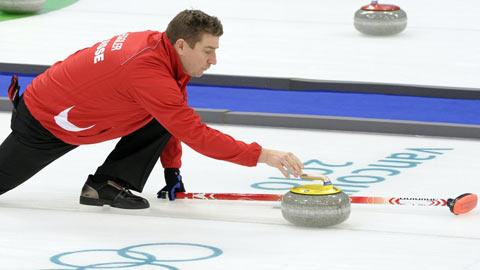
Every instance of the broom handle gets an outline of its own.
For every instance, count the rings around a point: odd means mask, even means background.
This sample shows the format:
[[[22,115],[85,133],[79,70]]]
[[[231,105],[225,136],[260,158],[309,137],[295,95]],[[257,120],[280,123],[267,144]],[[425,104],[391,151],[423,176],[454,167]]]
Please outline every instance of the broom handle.
[[[359,196],[350,196],[351,203],[358,204],[379,204],[402,205],[425,206],[447,206],[448,199],[422,198],[407,197],[381,197]],[[180,192],[176,194],[176,199],[188,199],[211,200],[234,200],[257,201],[281,201],[283,196],[279,194],[260,194],[238,193],[192,193]]]

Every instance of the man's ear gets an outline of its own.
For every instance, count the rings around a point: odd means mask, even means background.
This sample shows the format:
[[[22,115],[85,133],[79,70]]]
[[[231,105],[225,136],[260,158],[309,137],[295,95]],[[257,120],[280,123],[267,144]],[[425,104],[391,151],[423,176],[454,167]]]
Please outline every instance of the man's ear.
[[[175,50],[176,50],[179,55],[183,55],[185,48],[185,47],[187,44],[185,40],[183,39],[177,39],[177,40],[174,45]]]

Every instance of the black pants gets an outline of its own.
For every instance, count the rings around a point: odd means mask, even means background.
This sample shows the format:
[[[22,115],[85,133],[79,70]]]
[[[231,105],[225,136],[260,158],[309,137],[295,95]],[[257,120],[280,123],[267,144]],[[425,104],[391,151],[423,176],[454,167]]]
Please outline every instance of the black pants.
[[[55,137],[38,122],[29,112],[22,99],[13,111],[11,123],[12,132],[0,146],[0,195],[23,183],[53,161],[77,147],[76,145],[67,144]],[[105,179],[116,180],[128,188],[141,192],[149,176],[163,149],[171,136],[161,124],[154,119],[145,126],[130,134],[121,138],[113,150],[102,165],[97,170],[94,176],[98,179]]]

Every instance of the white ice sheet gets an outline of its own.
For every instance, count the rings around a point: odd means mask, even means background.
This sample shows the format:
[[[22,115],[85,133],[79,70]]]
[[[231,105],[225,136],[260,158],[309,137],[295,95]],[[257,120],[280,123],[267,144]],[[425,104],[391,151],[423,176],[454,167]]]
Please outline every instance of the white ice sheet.
[[[478,228],[480,218],[478,210],[462,216],[454,216],[446,208],[352,205],[351,217],[342,224],[327,229],[312,229],[293,226],[282,218],[278,202],[198,201],[158,201],[154,195],[163,183],[160,167],[155,168],[143,193],[153,206],[147,210],[135,211],[81,206],[77,203],[79,192],[87,174],[95,170],[113,146],[113,142],[79,147],[55,162],[18,188],[0,197],[0,260],[4,269],[95,269],[88,266],[140,269],[174,269],[147,264],[139,266],[145,256],[154,256],[159,260],[188,260],[214,254],[207,246],[221,250],[220,255],[205,260],[177,262],[161,262],[177,269],[273,269],[284,268],[307,269],[365,269],[374,270],[393,269],[479,269],[480,235]],[[353,195],[449,197],[465,192],[480,193],[476,160],[480,145],[477,141],[330,132],[306,130],[293,130],[214,125],[214,127],[246,141],[255,140],[267,147],[286,149],[296,153],[305,161],[314,160],[330,164],[354,163],[329,175],[336,184],[339,177],[349,175],[356,169],[365,168],[395,154],[408,153],[407,148],[448,148],[444,153],[377,183],[373,183]],[[282,190],[260,190],[250,187],[254,183],[279,180],[279,173],[265,166],[247,168],[203,157],[185,147],[183,174],[188,191],[204,192],[269,192],[283,194]],[[127,255],[138,259],[120,257],[116,251],[129,246],[134,246]],[[0,113],[0,126],[7,127],[9,119],[8,113]],[[4,128],[0,133],[2,139],[8,135],[8,129]],[[57,260],[77,267],[61,266]]]
[[[171,18],[181,10],[188,8],[201,9],[220,18],[223,22],[225,33],[221,40],[217,66],[208,71],[215,74],[299,78],[305,79],[374,82],[480,88],[480,49],[478,45],[480,38],[480,25],[478,19],[480,2],[472,0],[467,0],[457,4],[447,0],[431,0],[417,1],[397,0],[387,2],[398,5],[408,13],[408,28],[400,35],[389,37],[371,37],[360,34],[353,27],[354,12],[370,1],[349,0],[328,2],[305,0],[296,1],[210,0],[180,0],[167,3],[153,0],[132,1],[128,0],[82,0],[64,9],[38,16],[0,23],[0,62],[50,65],[81,48],[123,32],[150,29],[163,31]]]

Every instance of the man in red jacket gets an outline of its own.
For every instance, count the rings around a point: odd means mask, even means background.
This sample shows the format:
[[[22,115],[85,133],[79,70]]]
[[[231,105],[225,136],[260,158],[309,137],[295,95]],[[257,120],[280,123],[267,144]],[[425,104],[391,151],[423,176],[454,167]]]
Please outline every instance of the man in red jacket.
[[[81,191],[80,204],[109,206],[130,209],[149,208],[148,201],[132,193],[130,189],[141,192],[156,161],[160,158],[165,171],[166,185],[158,195],[167,194],[172,201],[177,191],[184,191],[179,169],[181,165],[181,141],[203,155],[247,166],[255,166],[260,162],[280,169],[285,176],[292,174],[297,178],[302,172],[302,163],[294,154],[266,149],[255,143],[246,144],[203,124],[199,117],[187,103],[186,85],[191,76],[199,77],[212,65],[216,64],[216,53],[223,30],[219,20],[198,10],[186,10],[179,13],[169,24],[165,33],[152,31],[124,33],[78,51],[63,61],[58,62],[33,80],[22,96],[18,96],[18,83],[14,79],[8,93],[14,104],[11,127],[13,131],[0,146],[0,194],[12,189],[24,182],[51,162],[80,145],[97,143],[117,138],[121,138],[103,164],[88,178]]]

